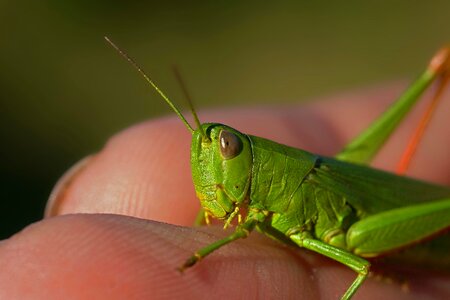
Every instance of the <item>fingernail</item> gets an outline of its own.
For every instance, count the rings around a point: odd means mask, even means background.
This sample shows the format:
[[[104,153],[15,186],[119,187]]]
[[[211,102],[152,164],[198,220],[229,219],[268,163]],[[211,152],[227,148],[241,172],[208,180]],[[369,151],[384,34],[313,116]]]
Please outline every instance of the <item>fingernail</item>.
[[[58,180],[51,193],[47,202],[44,214],[44,217],[49,217],[57,215],[60,206],[70,185],[77,176],[88,164],[96,155],[91,155],[84,158],[71,167],[68,171],[66,171],[62,177]]]

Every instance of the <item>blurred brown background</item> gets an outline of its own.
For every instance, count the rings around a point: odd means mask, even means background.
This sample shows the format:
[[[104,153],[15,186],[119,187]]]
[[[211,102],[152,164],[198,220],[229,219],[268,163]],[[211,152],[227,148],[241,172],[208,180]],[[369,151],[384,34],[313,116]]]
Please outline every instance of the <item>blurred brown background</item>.
[[[28,224],[41,218],[46,200],[54,183],[67,168],[82,157],[99,149],[110,135],[133,123],[171,112],[145,84],[139,76],[102,39],[108,34],[133,56],[175,102],[185,106],[170,67],[173,63],[179,64],[198,107],[215,107],[257,103],[284,103],[306,100],[336,91],[402,78],[411,78],[417,75],[437,48],[450,40],[450,1],[379,1],[371,5],[353,1],[334,3],[327,1],[292,1],[276,6],[254,1],[158,1],[57,1],[53,0],[31,1],[0,0],[0,238],[8,237]]]

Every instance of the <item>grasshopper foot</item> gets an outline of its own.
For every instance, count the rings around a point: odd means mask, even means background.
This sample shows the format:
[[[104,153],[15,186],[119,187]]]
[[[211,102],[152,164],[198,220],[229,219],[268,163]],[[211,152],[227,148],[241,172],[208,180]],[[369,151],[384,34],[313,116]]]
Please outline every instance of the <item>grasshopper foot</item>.
[[[183,273],[186,269],[191,267],[197,263],[201,258],[202,257],[198,254],[196,253],[188,259],[187,258],[186,262],[180,267],[176,269],[181,273]]]

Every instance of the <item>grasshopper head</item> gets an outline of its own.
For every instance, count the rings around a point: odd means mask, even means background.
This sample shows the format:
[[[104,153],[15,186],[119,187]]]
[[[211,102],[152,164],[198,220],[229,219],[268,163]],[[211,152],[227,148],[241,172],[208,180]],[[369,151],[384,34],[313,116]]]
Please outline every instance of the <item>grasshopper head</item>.
[[[219,124],[201,124],[180,75],[175,68],[175,74],[188,101],[192,114],[198,129],[193,129],[181,112],[158,87],[135,61],[107,37],[104,39],[125,59],[132,65],[168,104],[192,134],[191,163],[195,189],[203,207],[208,214],[218,218],[231,220],[236,213],[240,203],[242,203],[247,195],[250,183],[250,174],[252,166],[252,158],[250,142],[247,136],[230,127]]]
[[[222,219],[227,219],[244,200],[247,195],[251,179],[252,157],[250,142],[247,136],[228,126],[214,123],[205,123],[198,129],[194,131],[191,148],[191,164],[192,172],[196,193],[200,200],[202,206],[208,214],[214,217]]]
[[[172,102],[158,87],[136,62],[107,37],[105,37],[106,41],[125,59],[135,68],[173,110],[193,136],[191,151],[191,165],[196,192],[204,209],[208,214],[218,218],[231,220],[240,204],[245,198],[249,188],[252,163],[252,157],[250,143],[247,136],[227,126],[219,124],[201,124],[180,75],[176,69],[174,71],[188,102],[197,127],[195,131],[178,108]]]

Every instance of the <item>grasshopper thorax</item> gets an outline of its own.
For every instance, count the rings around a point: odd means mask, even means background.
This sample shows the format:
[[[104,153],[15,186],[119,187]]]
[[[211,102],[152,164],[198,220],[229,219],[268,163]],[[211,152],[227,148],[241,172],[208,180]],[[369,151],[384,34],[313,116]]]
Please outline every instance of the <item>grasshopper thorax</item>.
[[[201,203],[207,214],[220,219],[227,219],[236,211],[246,198],[250,186],[252,163],[252,152],[249,137],[228,126],[215,123],[205,123],[193,133],[191,149],[191,162],[192,174],[196,193]]]

